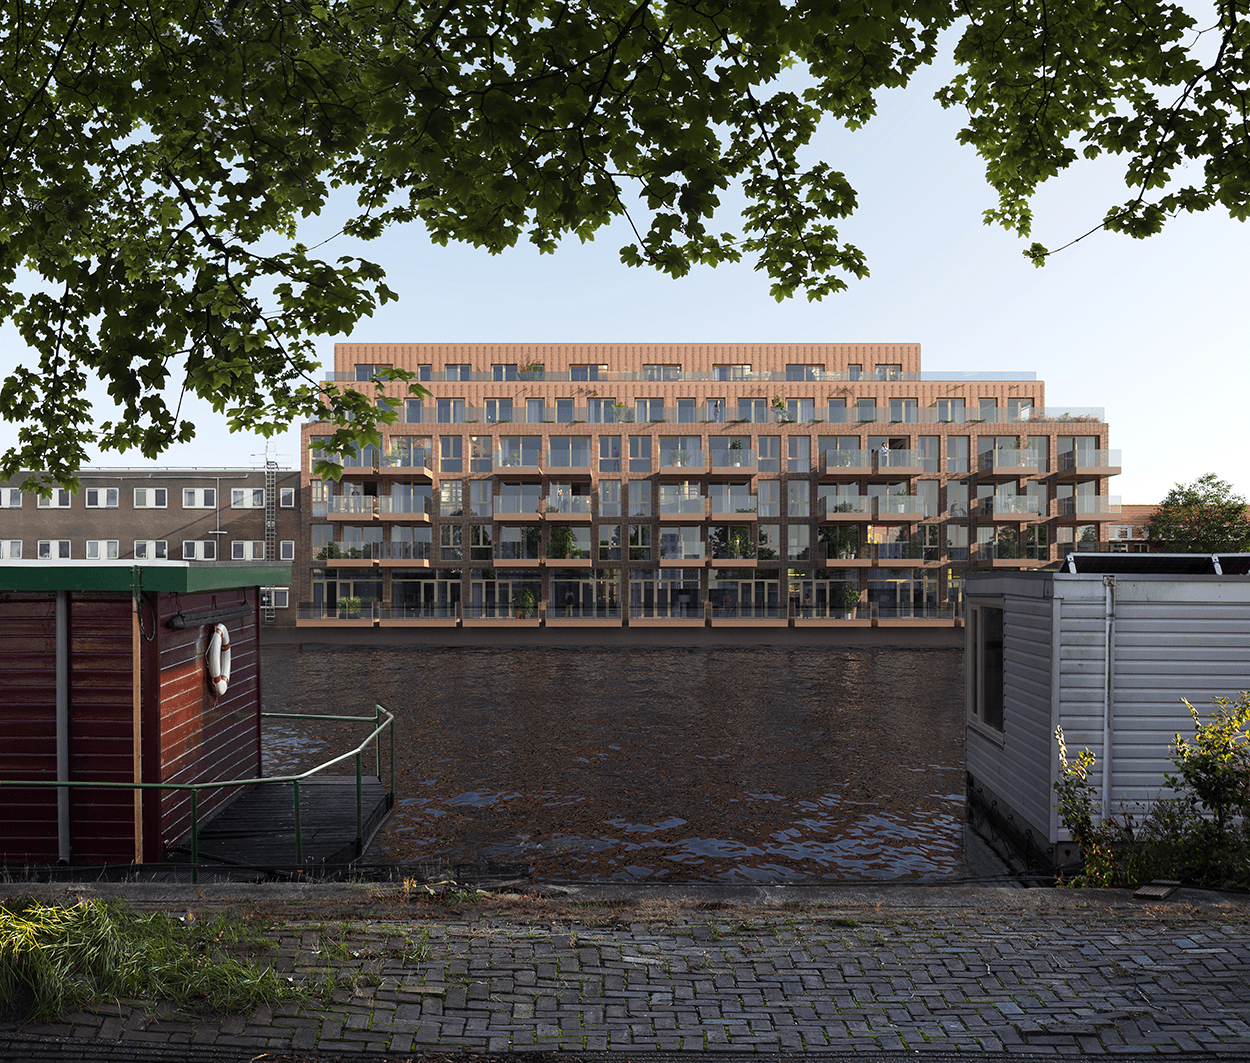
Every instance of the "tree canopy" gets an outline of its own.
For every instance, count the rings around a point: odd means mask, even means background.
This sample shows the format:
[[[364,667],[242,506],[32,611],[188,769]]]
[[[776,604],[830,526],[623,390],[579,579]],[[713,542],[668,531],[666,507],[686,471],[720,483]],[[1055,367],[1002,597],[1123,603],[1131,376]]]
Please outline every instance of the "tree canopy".
[[[825,118],[856,128],[872,117],[878,92],[903,86],[950,41],[958,71],[938,99],[968,112],[960,139],[980,153],[999,202],[985,220],[1030,235],[1030,200],[1039,185],[1083,158],[1120,155],[1129,198],[1106,207],[1102,227],[1147,237],[1176,212],[1221,207],[1243,221],[1250,203],[1247,120],[1249,22],[1226,0],[1202,27],[1179,6],[1159,0],[1061,4],[936,0],[637,0],[469,2],[465,0],[163,0],[17,0],[6,8],[0,68],[0,320],[11,320],[33,354],[0,384],[0,416],[19,426],[19,444],[0,459],[0,475],[30,468],[71,483],[88,441],[150,457],[194,434],[175,397],[190,392],[210,400],[233,427],[268,434],[311,416],[348,424],[330,448],[375,438],[390,414],[361,393],[316,382],[316,337],[343,334],[394,295],[377,265],[304,246],[298,224],[323,209],[334,189],[350,190],[357,207],[341,231],[367,240],[398,223],[421,221],[435,242],[464,241],[497,252],[526,239],[545,252],[623,217],[634,229],[621,260],[681,277],[694,266],[749,259],[769,277],[773,296],[821,298],[868,274],[865,255],[837,232],[856,205],[856,189],[812,141]],[[117,417],[92,426],[82,388],[91,375],[106,381]],[[746,199],[736,226],[717,214],[731,189]],[[1036,243],[1027,252],[1040,264],[1048,250]]]
[[[1168,551],[1190,553],[1239,552],[1250,550],[1250,519],[1245,498],[1235,493],[1229,483],[1220,479],[1213,473],[1209,473],[1188,484],[1177,484],[1168,493],[1147,523],[1147,537]]]

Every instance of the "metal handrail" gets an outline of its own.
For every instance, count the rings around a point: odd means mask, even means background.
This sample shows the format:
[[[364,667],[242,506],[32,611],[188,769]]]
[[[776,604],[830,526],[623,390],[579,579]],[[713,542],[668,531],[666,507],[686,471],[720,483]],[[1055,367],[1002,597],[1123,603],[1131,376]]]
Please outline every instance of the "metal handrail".
[[[394,716],[378,703],[372,720],[378,725],[355,748],[300,774],[198,783],[109,782],[86,780],[0,780],[0,787],[19,788],[61,788],[153,790],[189,791],[191,808],[191,847],[192,883],[198,883],[198,797],[201,790],[291,782],[293,789],[297,865],[303,863],[302,829],[300,807],[300,783],[322,771],[351,757],[356,759],[356,839],[358,847],[363,847],[363,812],[362,759],[366,747],[373,741],[379,781],[381,777],[381,732],[390,728],[390,793],[394,795],[396,781]],[[294,713],[262,713],[260,718],[315,720],[349,722],[369,721],[371,717]]]

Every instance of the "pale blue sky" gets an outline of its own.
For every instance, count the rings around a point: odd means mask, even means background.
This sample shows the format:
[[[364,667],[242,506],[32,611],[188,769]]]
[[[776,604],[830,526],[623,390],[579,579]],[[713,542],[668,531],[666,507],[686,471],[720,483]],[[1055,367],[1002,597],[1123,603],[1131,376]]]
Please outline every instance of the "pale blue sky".
[[[1027,241],[981,224],[981,212],[994,202],[974,152],[954,143],[960,115],[944,111],[930,98],[940,79],[932,72],[925,82],[886,96],[876,119],[862,132],[828,131],[816,148],[858,187],[861,207],[842,232],[866,252],[872,277],[820,303],[772,301],[767,280],[748,265],[700,270],[679,281],[620,265],[616,249],[629,238],[622,228],[602,233],[593,244],[567,243],[555,256],[539,256],[526,247],[495,257],[469,248],[432,246],[419,226],[394,231],[363,248],[338,240],[327,248],[329,255],[360,253],[382,264],[400,298],[342,339],[363,342],[482,341],[614,342],[920,342],[925,370],[1032,370],[1045,382],[1048,406],[1104,406],[1124,471],[1111,488],[1126,503],[1156,502],[1172,484],[1213,470],[1250,496],[1242,401],[1250,392],[1250,312],[1245,265],[1250,229],[1217,213],[1178,219],[1161,235],[1142,242],[1100,232],[1036,269],[1020,254]],[[1055,247],[1093,226],[1108,205],[1126,197],[1112,166],[1102,162],[1049,186],[1039,200],[1034,237]],[[198,440],[170,451],[165,464],[176,466],[251,465],[264,458],[263,440],[228,434],[224,420],[197,404]],[[284,465],[297,462],[298,433],[289,431],[271,445]],[[12,329],[0,331],[6,367],[21,359]],[[100,465],[135,465],[123,455],[104,455]],[[328,368],[335,337],[318,345]]]

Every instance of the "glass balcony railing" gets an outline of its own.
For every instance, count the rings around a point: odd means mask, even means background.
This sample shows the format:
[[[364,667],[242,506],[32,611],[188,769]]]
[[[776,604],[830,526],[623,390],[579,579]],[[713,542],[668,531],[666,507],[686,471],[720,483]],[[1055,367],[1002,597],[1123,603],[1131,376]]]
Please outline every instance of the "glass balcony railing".
[[[749,470],[757,467],[758,461],[757,451],[750,449],[720,449],[712,448],[710,452],[711,468],[720,470],[724,469],[741,468],[745,470]]]
[[[866,520],[870,518],[873,512],[872,499],[866,496],[853,498],[826,496],[823,500],[823,509],[818,504],[817,515],[845,517],[852,515],[862,516]]]
[[[1059,472],[1121,468],[1121,451],[1117,449],[1111,450],[1076,450],[1058,454],[1058,468]]]
[[[1111,515],[1119,515],[1121,511],[1121,499],[1117,496],[1078,496],[1069,498],[1062,498],[1058,500],[1058,512],[1060,516],[1089,516],[1093,517]]]
[[[346,514],[350,515],[363,514],[372,514],[377,511],[378,498],[374,496],[356,495],[346,495],[330,497],[327,507],[329,514]]]
[[[536,516],[544,510],[544,500],[538,497],[529,497],[518,495],[495,495],[494,500],[494,512],[496,516],[506,514],[513,515],[532,514]]]
[[[977,504],[977,516],[986,517],[1002,516],[1047,517],[1047,503],[1037,495],[1016,495],[980,499]]]
[[[662,494],[659,505],[659,514],[664,515],[687,515],[702,516],[706,510],[706,499],[699,495],[687,497],[673,498],[665,498]]]
[[[888,469],[922,467],[922,459],[919,451],[903,449],[895,449],[877,450],[877,467],[883,470]]]
[[[678,560],[682,559],[701,560],[706,557],[706,551],[705,544],[701,542],[671,541],[662,536],[659,553],[661,560]]]
[[[659,462],[661,469],[690,467],[695,468],[702,468],[705,463],[705,456],[703,451],[698,449],[668,450],[662,447],[660,451]]]
[[[543,457],[543,452],[540,441],[536,437],[534,446],[511,446],[495,448],[494,457],[494,464],[496,468],[524,467],[538,467],[542,465]]]
[[[549,469],[556,470],[565,468],[590,471],[591,463],[591,457],[588,442],[586,446],[568,450],[549,449],[546,456],[546,464]]]
[[[377,500],[377,512],[381,514],[404,515],[429,515],[431,511],[431,497],[427,495],[412,497],[380,496]]]
[[[433,468],[433,456],[431,451],[419,448],[409,449],[392,448],[381,456],[380,465],[384,468],[422,468],[429,469]]]
[[[1033,448],[1010,448],[997,448],[978,455],[978,467],[983,472],[993,472],[1001,468],[1013,470],[1023,468],[1046,471],[1046,458]]]
[[[716,516],[731,516],[737,514],[755,514],[758,510],[758,496],[744,492],[730,491],[719,491],[714,488],[710,493],[710,509],[712,514]]]
[[[548,514],[590,515],[591,511],[591,499],[589,495],[553,495],[545,499],[543,510]]]
[[[856,450],[822,451],[821,456],[821,471],[827,473],[848,472],[871,472],[873,467],[873,460],[872,451],[860,449]]]
[[[893,514],[910,514],[923,513],[925,506],[924,499],[919,495],[890,493],[876,498],[876,507],[878,515],[887,516]]]

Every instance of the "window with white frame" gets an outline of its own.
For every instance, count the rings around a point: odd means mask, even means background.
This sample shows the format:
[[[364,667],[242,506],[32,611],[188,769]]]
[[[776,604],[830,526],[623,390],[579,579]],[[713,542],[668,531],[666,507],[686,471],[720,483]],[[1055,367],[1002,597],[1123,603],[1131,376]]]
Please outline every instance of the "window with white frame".
[[[20,489],[6,487],[0,489],[0,508],[21,508],[22,504],[22,493]]]
[[[0,559],[5,559],[20,560],[22,557],[22,551],[23,541],[19,539],[17,540],[0,540]]]
[[[167,502],[168,492],[166,488],[144,487],[134,488],[134,508],[138,509],[153,508],[167,508]]]
[[[1131,525],[1110,525],[1108,531],[1108,539],[1113,541],[1116,540],[1127,540],[1133,538],[1133,529]]]
[[[265,493],[263,488],[233,488],[231,492],[231,508],[264,508],[265,502]]]
[[[216,507],[216,488],[210,487],[203,488],[183,488],[183,509],[212,509]]]
[[[1003,732],[1004,684],[1004,610],[1001,602],[973,603],[968,607],[969,641],[973,655],[972,666],[969,670],[969,711],[974,721],[996,732]]]
[[[167,540],[135,540],[133,546],[133,555],[136,560],[167,560]]]
[[[114,560],[118,558],[118,540],[86,540],[86,559],[91,560]]]
[[[261,605],[268,608],[283,609],[289,608],[289,587],[261,587]]]
[[[42,496],[38,496],[38,508],[71,508],[71,492],[62,488],[54,488],[50,496],[46,497]]]
[[[294,561],[295,555],[295,540],[285,540],[280,542],[279,547],[279,561]]]
[[[248,541],[236,540],[231,543],[231,559],[238,561],[265,561],[265,541]]]
[[[87,508],[117,508],[119,504],[119,488],[112,487],[110,488],[86,488],[84,492],[85,498],[85,504]]]
[[[71,540],[39,540],[37,546],[37,556],[40,560],[63,559],[71,559]]]
[[[183,550],[183,560],[195,560],[214,561],[217,557],[217,544],[215,540],[184,540],[182,544]]]
[[[291,487],[280,488],[279,495],[279,505],[283,508],[294,508],[295,504],[295,488]]]

